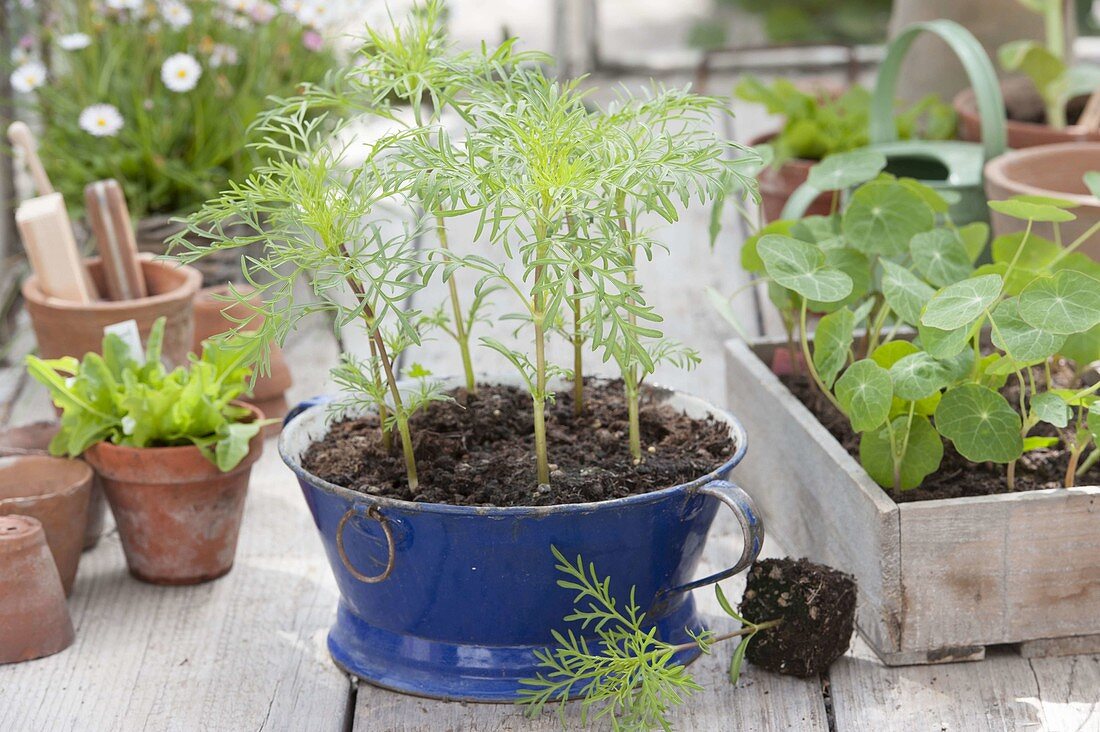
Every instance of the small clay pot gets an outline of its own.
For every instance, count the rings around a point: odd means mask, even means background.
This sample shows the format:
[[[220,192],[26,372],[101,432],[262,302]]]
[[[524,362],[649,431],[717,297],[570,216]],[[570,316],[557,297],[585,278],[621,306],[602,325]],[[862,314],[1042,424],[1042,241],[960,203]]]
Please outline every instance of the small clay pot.
[[[90,448],[84,455],[99,474],[116,520],[123,548],[131,574],[139,580],[155,584],[181,585],[202,583],[223,576],[232,569],[251,468],[263,451],[262,431],[250,442],[248,455],[231,472],[223,473],[194,446],[142,448],[124,447],[102,442]],[[253,419],[263,419],[262,414],[252,406]]]
[[[1057,129],[1043,123],[1019,121],[1009,118],[1006,123],[1008,148],[1016,150],[1038,146],[1076,141],[1100,141],[1100,132],[1084,132],[1072,125],[1063,129]],[[961,140],[975,142],[980,141],[980,118],[973,89],[965,89],[955,96],[953,103],[958,119],[958,135]],[[1030,107],[1042,108],[1042,101],[1030,80],[1022,77],[1013,77],[1001,82],[1001,89],[1010,113],[1014,109]],[[1070,103],[1083,108],[1082,98]]]
[[[200,354],[202,342],[230,330],[253,315],[253,311],[239,302],[227,302],[220,298],[229,295],[229,285],[221,285],[201,289],[194,299],[195,332],[192,351]],[[241,400],[246,403],[253,404],[267,417],[279,420],[265,427],[265,435],[277,434],[281,429],[281,421],[288,409],[285,393],[292,384],[292,377],[281,349],[276,344],[270,350],[270,373],[258,377],[251,396]],[[260,297],[250,286],[241,285],[235,287],[239,293],[253,293],[251,299],[256,305],[260,305]],[[253,323],[257,327],[262,324],[262,316],[257,316]]]
[[[0,516],[0,664],[21,662],[57,653],[70,645],[74,638],[74,631],[57,568],[51,555],[41,523],[31,516]]]
[[[1083,180],[1084,173],[1100,169],[1100,142],[1069,142],[1010,151],[988,162],[985,167],[985,187],[989,200],[1001,200],[1017,195],[1025,194],[1067,199],[1079,205],[1071,211],[1077,216],[1075,220],[1059,224],[1062,240],[1067,243],[1075,240],[1100,220],[1100,200],[1091,195]],[[1026,222],[991,210],[991,225],[995,236],[1021,231],[1026,228]],[[1078,250],[1095,259],[1100,259],[1100,234],[1096,234],[1082,244]],[[1032,232],[1053,240],[1053,224],[1040,222],[1033,225]]]
[[[162,316],[166,317],[163,357],[172,366],[186,364],[193,337],[192,301],[201,284],[201,275],[191,267],[143,258],[141,264],[150,296],[128,301],[101,301],[85,304],[47,297],[40,288],[36,277],[32,275],[23,283],[22,292],[37,339],[40,356],[48,359],[70,356],[81,358],[88,352],[101,352],[104,326],[131,319],[136,320],[142,338],[147,337],[155,321]],[[101,261],[96,257],[84,261],[100,293],[105,291],[105,280]]]
[[[780,219],[783,209],[792,193],[806,181],[809,171],[818,161],[795,158],[786,161],[779,166],[766,166],[757,175],[764,218],[767,223]],[[831,199],[828,194],[821,194],[811,204],[803,215],[828,215],[830,211]],[[769,143],[778,133],[773,132],[753,139],[749,144],[753,146]]]
[[[7,454],[30,454],[49,455],[48,446],[59,429],[59,423],[50,421],[41,421],[0,430],[0,456]],[[93,480],[90,493],[87,525],[84,538],[83,549],[87,551],[96,545],[103,532],[106,514],[106,501],[97,475]]]
[[[66,595],[71,592],[83,547],[88,517],[88,507],[93,474],[89,466],[82,461],[38,455],[0,457],[0,515],[28,515],[41,522]]]

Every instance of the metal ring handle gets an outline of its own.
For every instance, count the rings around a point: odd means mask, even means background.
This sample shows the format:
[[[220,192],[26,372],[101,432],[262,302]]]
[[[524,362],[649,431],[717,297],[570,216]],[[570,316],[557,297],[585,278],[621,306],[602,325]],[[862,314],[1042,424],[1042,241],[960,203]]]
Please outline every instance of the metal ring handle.
[[[741,556],[734,565],[722,571],[701,579],[663,591],[658,596],[656,605],[662,604],[672,596],[690,591],[700,587],[716,583],[740,572],[749,567],[760,553],[765,537],[764,525],[750,496],[738,486],[725,480],[715,480],[698,489],[698,493],[714,497],[724,504],[734,512],[742,529],[744,540],[744,546]]]
[[[344,544],[344,529],[351,517],[358,514],[358,506],[352,506],[341,518],[337,528],[336,541],[339,556],[345,568],[353,577],[361,582],[371,584],[381,582],[388,578],[394,569],[395,559],[395,542],[392,531],[388,521],[377,506],[371,505],[367,510],[366,516],[379,523],[386,538],[388,555],[386,566],[383,572],[377,575],[369,576],[362,573],[353,566],[346,552]]]

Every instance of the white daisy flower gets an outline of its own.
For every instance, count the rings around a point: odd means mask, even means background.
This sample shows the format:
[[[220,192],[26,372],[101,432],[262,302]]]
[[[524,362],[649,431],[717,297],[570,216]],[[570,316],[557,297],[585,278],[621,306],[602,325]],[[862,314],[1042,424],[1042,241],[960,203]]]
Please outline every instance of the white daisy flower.
[[[209,65],[213,68],[218,68],[224,65],[236,65],[239,59],[237,49],[231,45],[225,44],[215,44],[209,56]]]
[[[88,133],[97,137],[108,137],[115,136],[123,126],[124,121],[118,109],[112,105],[106,104],[96,104],[85,108],[81,113],[78,121],[81,128]]]
[[[161,66],[161,78],[163,82],[171,91],[179,93],[193,90],[202,74],[202,67],[194,57],[185,53],[177,53],[167,58]]]
[[[192,14],[189,8],[181,2],[177,0],[171,0],[161,5],[161,12],[165,22],[174,29],[179,29],[188,26],[192,21]]]
[[[81,33],[73,33],[59,36],[56,42],[60,48],[67,51],[71,51],[83,49],[87,47],[91,44],[91,38],[87,34]]]
[[[29,61],[16,68],[10,78],[13,89],[21,93],[29,93],[41,86],[45,83],[47,72],[46,67],[39,61]]]
[[[105,0],[105,3],[108,8],[114,10],[122,10],[135,11],[142,8],[143,0]]]
[[[263,1],[255,3],[249,12],[253,20],[258,23],[263,24],[270,22],[278,12],[274,5]]]
[[[257,4],[257,0],[223,0],[224,5],[231,10],[244,14],[249,14]]]

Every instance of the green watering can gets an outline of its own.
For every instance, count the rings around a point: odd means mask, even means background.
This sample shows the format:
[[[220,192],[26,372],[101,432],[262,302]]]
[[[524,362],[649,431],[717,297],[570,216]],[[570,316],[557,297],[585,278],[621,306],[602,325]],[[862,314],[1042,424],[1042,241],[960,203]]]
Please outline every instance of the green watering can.
[[[881,152],[887,159],[886,173],[913,178],[945,194],[945,198],[951,202],[950,216],[957,225],[989,220],[982,170],[987,161],[1002,154],[1006,148],[1005,107],[994,67],[981,45],[969,31],[954,21],[941,19],[909,25],[889,44],[886,56],[880,67],[871,103],[869,149]],[[932,33],[945,41],[962,63],[975,94],[981,121],[981,142],[898,140],[894,112],[896,82],[904,59],[915,39],[924,32]],[[821,192],[805,183],[794,192],[783,209],[782,219],[800,218],[811,203]]]

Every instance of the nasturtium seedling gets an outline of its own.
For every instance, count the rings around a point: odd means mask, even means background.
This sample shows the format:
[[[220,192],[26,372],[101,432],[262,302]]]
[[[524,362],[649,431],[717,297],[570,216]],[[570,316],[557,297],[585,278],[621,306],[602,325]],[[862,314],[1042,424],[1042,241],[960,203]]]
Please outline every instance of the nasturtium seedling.
[[[881,284],[882,292],[886,302],[907,324],[915,326],[920,322],[921,312],[924,306],[935,294],[935,289],[904,267],[889,260],[882,260],[883,271]]]
[[[869,183],[861,187],[854,193],[842,219],[842,229],[851,246],[866,253],[891,256],[904,253],[914,235],[931,229],[935,222],[935,213],[919,195],[896,181],[881,180]]]
[[[855,325],[855,315],[849,310],[845,308],[821,317],[815,332],[815,339],[813,355],[813,363],[826,387],[831,388],[837,376],[847,361],[852,344]]]
[[[886,157],[881,153],[870,150],[857,150],[829,156],[810,170],[807,180],[810,185],[822,191],[842,191],[874,179],[886,166]]]
[[[758,253],[765,265],[768,275],[779,284],[810,300],[833,302],[847,297],[853,286],[851,278],[843,272],[826,264],[825,254],[812,244],[780,235],[769,235],[762,238],[757,245]]]
[[[1015,297],[1001,301],[991,313],[991,342],[1013,359],[1023,362],[1045,359],[1058,353],[1066,341],[1065,336],[1037,329],[1022,319],[1019,314],[1019,303]]]
[[[908,490],[918,487],[927,476],[935,472],[941,465],[944,450],[941,438],[926,416],[898,416],[887,426],[860,436],[859,451],[861,463],[875,481],[881,485],[891,487],[897,490]]]
[[[1071,270],[1063,270],[1050,277],[1043,277],[1035,280],[1020,293],[1018,310],[1021,318],[1036,329],[1055,334],[1066,335],[1087,331],[1100,322],[1100,282],[1082,273]]]
[[[990,208],[997,212],[1014,218],[1036,222],[1053,223],[1062,223],[1075,220],[1077,216],[1061,206],[1027,197],[1017,197],[1009,200],[989,202]]]
[[[967,327],[984,314],[986,310],[996,299],[1002,290],[1003,279],[996,274],[979,276],[954,283],[937,292],[924,308],[920,320],[923,325],[944,330],[953,330]]]
[[[959,281],[969,276],[973,270],[969,254],[956,232],[944,229],[934,229],[914,235],[909,244],[909,250],[916,268],[927,282],[936,287],[943,287]]]
[[[853,429],[858,432],[876,429],[887,419],[891,406],[893,394],[893,386],[889,372],[870,359],[865,359],[852,364],[837,381],[835,389],[836,397],[845,413],[850,419]]]

